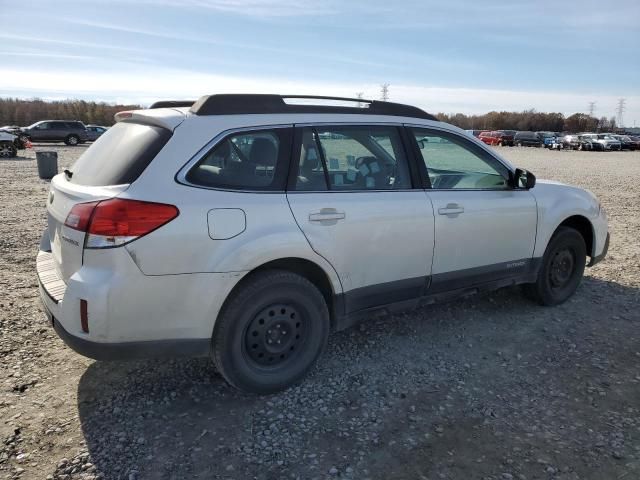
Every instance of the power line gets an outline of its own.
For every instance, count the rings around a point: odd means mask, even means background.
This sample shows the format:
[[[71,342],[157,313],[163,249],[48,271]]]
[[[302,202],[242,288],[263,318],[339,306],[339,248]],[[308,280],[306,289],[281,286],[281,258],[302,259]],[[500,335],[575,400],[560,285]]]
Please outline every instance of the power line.
[[[381,100],[384,101],[388,101],[389,99],[389,89],[390,85],[389,83],[385,83],[381,85]]]
[[[617,114],[617,124],[619,128],[623,128],[624,127],[623,116],[626,106],[625,108],[626,99],[621,97],[618,101]]]

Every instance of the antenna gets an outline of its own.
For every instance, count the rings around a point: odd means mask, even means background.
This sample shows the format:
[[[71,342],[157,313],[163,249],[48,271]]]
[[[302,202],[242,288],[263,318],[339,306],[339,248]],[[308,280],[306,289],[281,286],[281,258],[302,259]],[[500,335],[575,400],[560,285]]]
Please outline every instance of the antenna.
[[[386,102],[387,101],[389,100],[389,89],[390,85],[389,83],[385,83],[381,85],[381,100]]]
[[[618,101],[618,106],[616,111],[617,113],[617,122],[618,128],[623,128],[624,126],[623,120],[623,116],[626,106],[625,108],[626,99],[621,97]]]
[[[589,113],[589,116],[592,117],[594,116],[595,107],[596,103],[595,101],[592,101],[588,103],[589,107],[588,109]]]

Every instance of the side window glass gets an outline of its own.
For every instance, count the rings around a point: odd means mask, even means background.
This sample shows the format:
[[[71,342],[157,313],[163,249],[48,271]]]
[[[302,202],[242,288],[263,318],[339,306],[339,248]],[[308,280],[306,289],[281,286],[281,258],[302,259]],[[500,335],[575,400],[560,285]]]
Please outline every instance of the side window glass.
[[[186,177],[189,182],[194,184],[211,187],[247,190],[280,190],[284,188],[284,182],[286,175],[290,129],[272,129],[233,134],[218,143],[194,168],[190,170]]]
[[[330,190],[386,190],[411,188],[408,166],[398,129],[394,127],[367,126],[339,127],[321,127],[304,129],[300,158],[299,173],[296,184],[296,190],[327,190],[327,184]]]
[[[413,133],[418,144],[433,189],[508,189],[507,169],[496,160],[492,160],[475,153],[465,144],[464,140],[453,135],[439,134],[426,130],[414,129]]]

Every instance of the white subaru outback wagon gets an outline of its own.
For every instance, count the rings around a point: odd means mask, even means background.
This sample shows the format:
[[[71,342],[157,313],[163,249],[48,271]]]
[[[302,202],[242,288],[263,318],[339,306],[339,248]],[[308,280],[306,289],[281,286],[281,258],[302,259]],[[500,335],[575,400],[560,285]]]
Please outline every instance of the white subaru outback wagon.
[[[181,355],[210,356],[228,383],[248,392],[266,393],[280,390],[302,379],[325,348],[330,331],[342,329],[363,318],[428,304],[442,299],[519,284],[542,305],[560,304],[576,291],[588,259],[590,266],[605,257],[609,241],[606,213],[591,192],[553,182],[536,181],[532,173],[513,167],[488,146],[417,108],[394,103],[335,98],[237,94],[204,96],[196,102],[160,102],[149,109],[117,113],[117,123],[95,142],[68,171],[53,178],[47,204],[48,222],[37,258],[40,293],[50,321],[60,337],[77,352],[99,360]]]

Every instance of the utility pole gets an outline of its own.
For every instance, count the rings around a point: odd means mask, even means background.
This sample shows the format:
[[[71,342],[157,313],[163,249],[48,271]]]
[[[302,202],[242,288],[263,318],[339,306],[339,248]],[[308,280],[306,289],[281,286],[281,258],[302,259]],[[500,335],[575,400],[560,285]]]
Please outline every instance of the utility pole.
[[[362,100],[363,98],[364,92],[357,92],[356,95],[358,100]],[[357,103],[358,108],[362,108],[362,103],[360,102]]]
[[[588,103],[589,107],[589,116],[592,117],[594,116],[595,106],[596,102],[594,101],[592,101]]]
[[[623,116],[625,108],[626,99],[621,97],[618,101],[617,114],[617,120],[618,128],[623,128],[624,126],[623,120]]]
[[[389,88],[390,84],[389,83],[385,83],[381,85],[381,100],[384,101],[388,101],[389,99]]]

